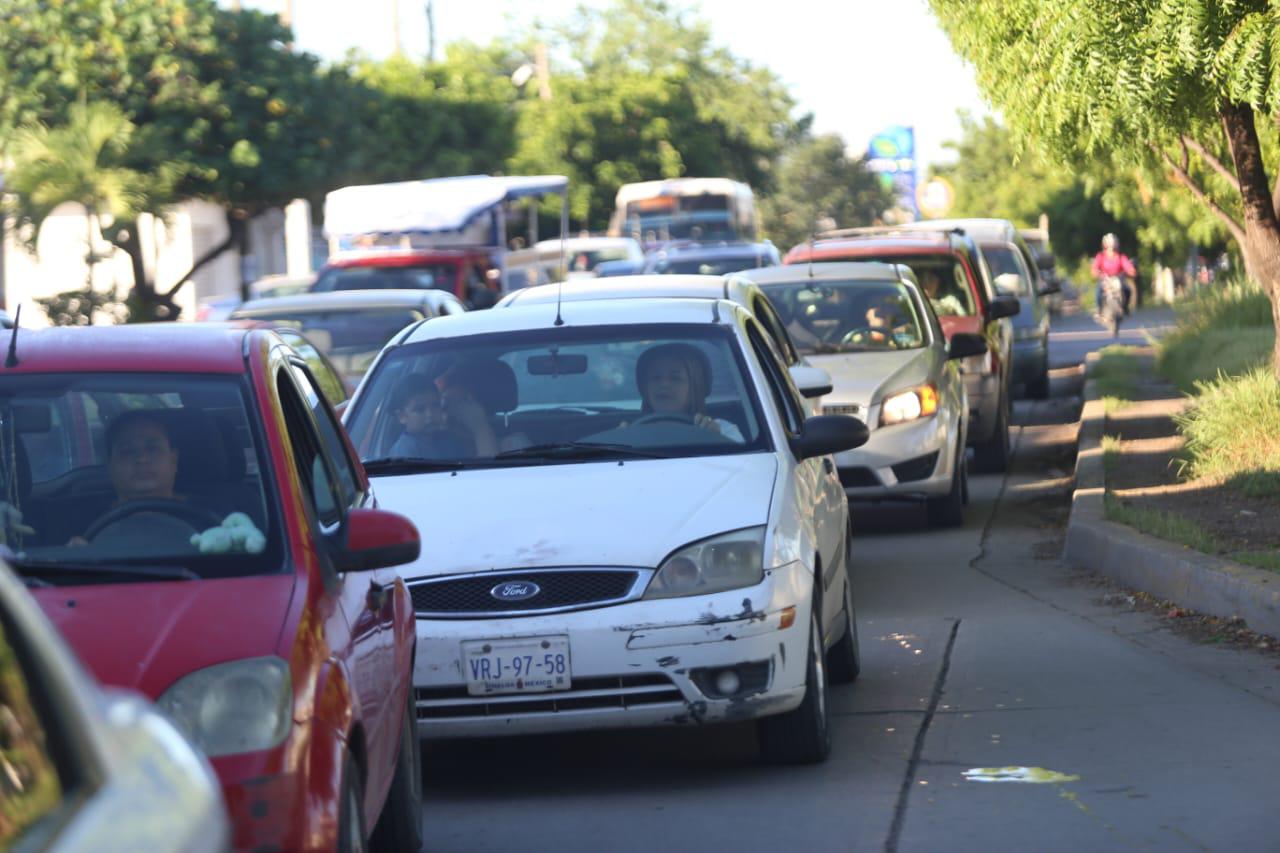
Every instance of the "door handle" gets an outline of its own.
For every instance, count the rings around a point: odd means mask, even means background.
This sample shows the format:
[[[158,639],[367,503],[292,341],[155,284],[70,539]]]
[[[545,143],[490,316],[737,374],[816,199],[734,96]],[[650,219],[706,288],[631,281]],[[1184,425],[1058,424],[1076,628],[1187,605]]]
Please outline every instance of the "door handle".
[[[367,601],[369,606],[372,610],[380,612],[387,604],[389,588],[375,581],[371,581],[367,595]]]

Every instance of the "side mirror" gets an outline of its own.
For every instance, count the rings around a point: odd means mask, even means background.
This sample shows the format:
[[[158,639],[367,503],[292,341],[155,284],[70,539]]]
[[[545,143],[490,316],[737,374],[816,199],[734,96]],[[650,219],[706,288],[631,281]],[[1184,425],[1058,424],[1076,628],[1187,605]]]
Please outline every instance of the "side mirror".
[[[1008,293],[1001,293],[989,304],[989,319],[994,320],[1015,316],[1020,313],[1021,307],[1019,300],[1015,295]]]
[[[798,459],[806,459],[854,449],[863,445],[869,439],[869,429],[861,420],[847,415],[818,415],[806,419],[801,433],[790,441],[790,445]]]
[[[420,541],[418,531],[412,522],[403,516],[383,510],[357,508],[349,511],[346,521],[346,547],[341,561],[341,571],[364,571],[401,565],[416,560],[420,553]]]
[[[833,389],[832,380],[829,374],[823,369],[809,365],[797,364],[789,367],[789,372],[793,381],[803,397],[811,400],[831,393]]]
[[[988,346],[986,341],[980,334],[957,332],[950,339],[948,345],[948,359],[952,360],[966,358],[971,356],[982,355],[988,351]]]

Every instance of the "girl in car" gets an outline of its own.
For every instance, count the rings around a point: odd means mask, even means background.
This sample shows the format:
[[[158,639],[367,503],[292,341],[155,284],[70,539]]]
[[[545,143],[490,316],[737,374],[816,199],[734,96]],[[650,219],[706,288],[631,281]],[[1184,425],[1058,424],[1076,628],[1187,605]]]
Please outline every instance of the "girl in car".
[[[706,399],[710,392],[711,368],[708,357],[694,345],[680,343],[671,343],[652,347],[644,352],[637,361],[636,378],[642,397],[642,416],[634,423],[641,423],[646,420],[659,420],[663,415],[687,417],[693,425],[716,433],[730,440],[741,443],[745,441],[738,427],[729,421],[709,416],[706,411]]]

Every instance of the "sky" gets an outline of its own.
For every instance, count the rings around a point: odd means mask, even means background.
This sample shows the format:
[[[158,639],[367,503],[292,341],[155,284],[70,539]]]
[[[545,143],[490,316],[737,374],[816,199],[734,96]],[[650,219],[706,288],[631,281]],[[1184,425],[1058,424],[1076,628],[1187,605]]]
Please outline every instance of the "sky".
[[[921,174],[927,164],[951,159],[942,143],[959,135],[958,108],[980,115],[989,112],[978,94],[972,70],[959,60],[923,0],[791,0],[761,15],[764,6],[736,0],[705,0],[683,3],[710,23],[714,40],[738,56],[770,69],[787,84],[798,103],[798,114],[813,113],[815,133],[839,132],[854,152],[861,153],[872,135],[890,125],[914,125]],[[428,38],[425,0],[292,0],[297,45],[332,60],[355,48],[374,57],[385,57],[394,49],[393,4],[399,2],[402,49],[412,56],[426,56]],[[568,17],[580,0],[434,0],[437,54],[452,40],[486,42],[496,36],[526,31],[536,20],[549,25]],[[244,6],[279,12],[288,0],[243,0]],[[586,0],[585,6],[608,7],[608,0]]]

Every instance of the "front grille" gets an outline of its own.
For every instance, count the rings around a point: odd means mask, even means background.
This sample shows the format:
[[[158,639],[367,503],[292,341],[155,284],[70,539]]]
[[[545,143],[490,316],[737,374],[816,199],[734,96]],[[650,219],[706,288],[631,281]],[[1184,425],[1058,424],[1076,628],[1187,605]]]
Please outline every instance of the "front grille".
[[[614,603],[627,599],[633,592],[639,576],[639,571],[620,569],[613,570],[591,569],[587,570],[569,570],[489,573],[469,576],[417,581],[410,584],[409,588],[416,613],[422,615],[462,616],[472,614],[517,614]],[[521,601],[505,601],[494,598],[489,592],[497,586],[508,582],[522,582],[535,584],[541,589],[535,596]]]
[[[823,406],[824,415],[839,415],[858,416],[862,410],[858,404],[832,404]]]
[[[932,453],[922,456],[891,466],[897,480],[901,483],[923,480],[930,476],[935,469],[939,455],[938,450]]]
[[[843,488],[854,488],[877,487],[882,485],[879,479],[871,469],[866,467],[848,467],[839,469],[839,477]]]
[[[415,690],[417,719],[455,719],[544,714],[578,710],[624,709],[641,706],[683,702],[683,697],[678,688],[665,675],[614,676],[574,679],[570,690],[551,693],[469,696],[465,687],[419,688]]]

